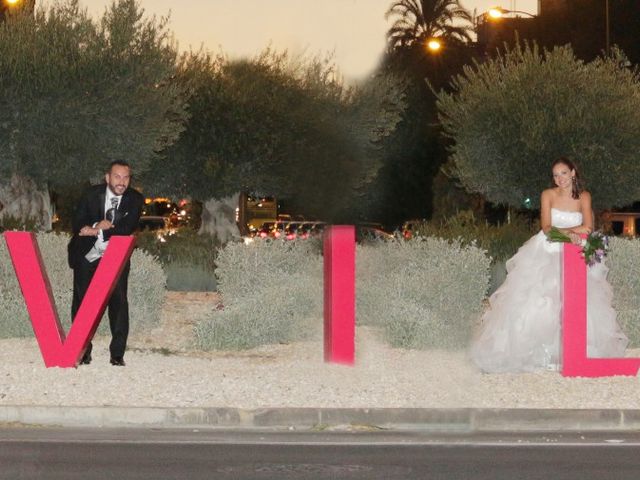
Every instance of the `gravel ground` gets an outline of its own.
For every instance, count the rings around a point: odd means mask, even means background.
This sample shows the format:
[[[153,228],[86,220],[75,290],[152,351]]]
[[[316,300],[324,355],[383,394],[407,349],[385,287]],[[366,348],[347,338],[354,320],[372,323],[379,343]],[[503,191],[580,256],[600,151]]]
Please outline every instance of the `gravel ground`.
[[[169,292],[167,296],[160,328],[142,335],[132,335],[125,369],[108,365],[108,338],[100,337],[94,343],[93,364],[75,369],[45,368],[35,339],[16,339],[0,340],[0,405],[7,405],[213,407],[259,408],[264,407],[413,407],[436,408],[487,407],[523,408],[640,408],[640,381],[634,377],[617,377],[597,379],[565,379],[559,373],[546,371],[527,374],[481,374],[467,360],[463,352],[399,350],[390,348],[377,339],[377,331],[362,326],[357,330],[356,365],[352,367],[323,363],[322,341],[263,347],[243,352],[207,353],[191,351],[185,347],[191,333],[193,320],[205,310],[215,308],[218,300],[215,294]],[[629,354],[640,355],[637,350]]]

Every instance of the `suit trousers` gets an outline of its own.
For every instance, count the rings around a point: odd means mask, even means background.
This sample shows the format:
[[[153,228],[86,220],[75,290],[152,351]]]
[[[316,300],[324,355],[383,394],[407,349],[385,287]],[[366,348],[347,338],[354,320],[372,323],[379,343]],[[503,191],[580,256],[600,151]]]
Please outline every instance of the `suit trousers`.
[[[127,293],[128,287],[128,279],[130,268],[130,261],[127,261],[111,295],[108,302],[108,316],[112,339],[110,345],[110,353],[112,358],[123,357],[125,352],[129,329],[129,313]],[[89,262],[84,257],[73,270],[73,284],[72,319],[74,319],[100,261]],[[85,357],[90,356],[92,349],[92,345],[90,341],[84,353]]]

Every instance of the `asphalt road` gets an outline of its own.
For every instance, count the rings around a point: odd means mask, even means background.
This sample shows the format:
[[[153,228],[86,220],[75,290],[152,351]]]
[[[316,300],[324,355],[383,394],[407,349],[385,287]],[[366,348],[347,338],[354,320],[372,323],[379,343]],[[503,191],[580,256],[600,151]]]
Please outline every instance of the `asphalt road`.
[[[530,479],[559,480],[566,479],[640,479],[640,433],[562,433],[489,435],[467,434],[437,434],[425,432],[248,432],[209,430],[204,431],[148,429],[88,429],[17,427],[0,428],[0,479],[190,479],[386,479]]]

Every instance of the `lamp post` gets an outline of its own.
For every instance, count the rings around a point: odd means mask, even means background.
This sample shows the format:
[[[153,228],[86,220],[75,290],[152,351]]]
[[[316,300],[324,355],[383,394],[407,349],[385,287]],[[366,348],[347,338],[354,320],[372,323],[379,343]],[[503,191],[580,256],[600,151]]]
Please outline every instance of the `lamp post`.
[[[11,13],[15,9],[19,7],[23,0],[0,0],[0,23],[6,18],[7,13]]]
[[[438,53],[442,48],[442,42],[440,39],[433,37],[435,38],[429,38],[426,42],[425,44],[427,49],[432,53]]]
[[[7,17],[16,13],[21,12],[25,14],[33,14],[34,12],[36,0],[0,0],[0,23],[2,23]]]
[[[608,57],[610,53],[610,30],[609,7],[609,0],[605,0],[605,23],[606,21],[605,35],[606,53]]]
[[[502,18],[508,14],[525,15],[532,18],[536,18],[536,15],[532,14],[528,12],[517,10],[508,10],[498,6],[490,8],[487,12],[489,17],[493,19],[498,19]]]
[[[528,12],[519,10],[509,10],[498,6],[489,9],[477,17],[476,27],[476,31],[478,38],[478,44],[484,54],[494,48],[498,48],[501,43],[508,40],[507,35],[514,33],[514,40],[517,31],[524,32],[526,37],[537,26],[538,16]],[[501,38],[501,41],[495,41]]]

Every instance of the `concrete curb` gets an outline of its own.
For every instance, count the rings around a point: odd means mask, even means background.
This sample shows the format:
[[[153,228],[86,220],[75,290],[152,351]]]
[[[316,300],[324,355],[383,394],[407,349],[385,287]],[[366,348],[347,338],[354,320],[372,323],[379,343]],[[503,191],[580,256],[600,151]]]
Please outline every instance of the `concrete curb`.
[[[319,430],[347,427],[365,427],[370,429],[421,430],[438,432],[575,431],[640,431],[640,410],[601,409],[449,409],[403,408],[269,408],[256,409],[224,408],[101,407],[21,406],[0,406],[0,424],[88,427],[144,427],[167,428],[274,429]]]

